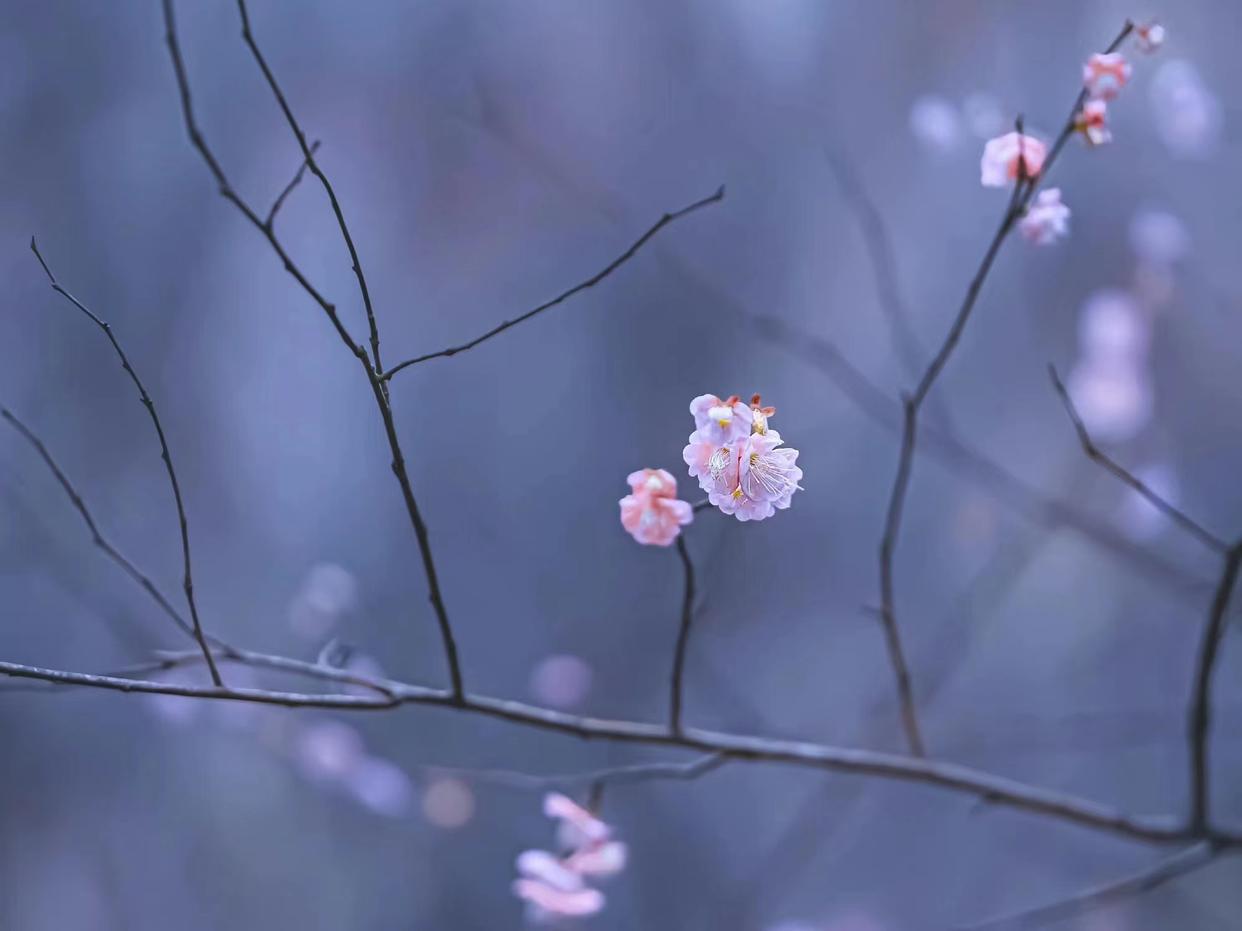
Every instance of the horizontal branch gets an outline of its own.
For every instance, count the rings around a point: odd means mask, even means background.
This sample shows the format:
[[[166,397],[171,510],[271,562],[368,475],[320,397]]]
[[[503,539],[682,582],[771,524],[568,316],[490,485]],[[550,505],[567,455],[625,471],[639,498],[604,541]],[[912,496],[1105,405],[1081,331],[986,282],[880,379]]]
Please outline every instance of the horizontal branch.
[[[247,688],[220,688],[56,670],[0,661],[0,676],[131,693],[160,694],[207,700],[239,701],[297,708],[317,708],[344,711],[388,710],[401,705],[436,706],[590,740],[673,747],[718,755],[730,760],[777,763],[934,786],[982,799],[989,803],[1151,843],[1174,843],[1207,837],[1222,845],[1242,845],[1242,836],[1215,830],[1199,834],[1169,816],[1133,816],[1106,805],[955,764],[881,752],[688,728],[677,734],[663,724],[593,718],[481,695],[456,696],[452,691],[381,679],[364,679],[378,692],[375,696],[306,693]],[[323,675],[323,669],[299,661],[270,656],[266,665]]]
[[[634,257],[642,247],[666,226],[700,209],[723,200],[726,189],[722,186],[712,194],[674,212],[665,214],[627,249],[599,272],[548,301],[511,320],[507,320],[479,336],[465,343],[406,360],[392,367],[382,377],[386,381],[405,368],[437,358],[446,358],[471,349],[511,328],[532,318],[562,303],[571,297],[598,284]]]

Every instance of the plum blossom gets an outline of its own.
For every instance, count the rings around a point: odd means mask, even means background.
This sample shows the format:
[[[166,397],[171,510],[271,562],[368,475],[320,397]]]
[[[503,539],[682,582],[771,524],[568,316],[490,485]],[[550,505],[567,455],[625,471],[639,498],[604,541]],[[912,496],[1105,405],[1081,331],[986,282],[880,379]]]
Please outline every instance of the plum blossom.
[[[1020,231],[1025,238],[1037,245],[1047,245],[1068,234],[1069,208],[1062,203],[1059,188],[1050,188],[1041,191],[1018,224]]]
[[[1130,78],[1132,71],[1131,66],[1120,53],[1098,53],[1091,56],[1083,67],[1083,82],[1091,99],[1109,100],[1114,99]]]
[[[619,500],[622,525],[638,542],[647,545],[669,546],[680,533],[682,526],[688,524],[694,519],[691,504],[676,498],[676,479],[664,469],[642,469],[632,473],[626,478],[633,492]]]
[[[713,395],[708,394],[697,397],[691,402],[690,411],[695,419],[696,429],[704,439],[716,444],[724,445],[750,433],[752,423],[752,412],[736,395],[723,400]]]
[[[1161,48],[1165,40],[1166,34],[1165,28],[1157,22],[1151,22],[1134,27],[1134,31],[1136,39],[1136,43],[1141,51],[1147,54],[1153,54]]]
[[[986,187],[1003,187],[1021,177],[1034,178],[1041,172],[1047,152],[1045,144],[1035,137],[1015,132],[1011,132],[991,139],[986,143],[981,161],[981,184]]]
[[[1107,104],[1102,100],[1088,100],[1081,110],[1075,122],[1075,129],[1082,134],[1090,145],[1098,145],[1110,142],[1112,138],[1110,130],[1107,125]]]
[[[537,922],[563,917],[584,917],[598,913],[606,905],[603,893],[587,884],[587,878],[605,878],[621,871],[625,866],[628,852],[625,844],[613,838],[611,827],[571,799],[558,793],[545,795],[543,808],[546,815],[559,821],[558,841],[567,851],[561,857],[539,849],[526,850],[516,858],[516,867],[520,877],[513,882],[513,893],[527,903],[528,917]]]
[[[751,398],[746,432],[724,443],[715,441],[696,428],[682,453],[691,476],[698,480],[712,505],[741,521],[762,520],[790,506],[793,493],[801,488],[802,471],[796,464],[798,450],[784,447],[780,433],[769,428],[768,419],[775,414],[775,408],[763,406],[758,394]]]

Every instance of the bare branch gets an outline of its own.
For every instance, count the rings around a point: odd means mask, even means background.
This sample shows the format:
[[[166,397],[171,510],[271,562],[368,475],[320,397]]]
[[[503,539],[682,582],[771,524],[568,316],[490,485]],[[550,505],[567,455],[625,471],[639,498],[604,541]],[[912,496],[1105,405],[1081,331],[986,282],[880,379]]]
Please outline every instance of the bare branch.
[[[674,733],[681,733],[682,728],[683,680],[684,667],[690,631],[694,613],[695,589],[695,569],[683,535],[677,535],[676,545],[684,573],[684,588],[679,631],[675,647],[671,678],[670,699],[670,730]]]
[[[1236,584],[1242,560],[1242,541],[1229,548],[1218,587],[1214,595],[1202,636],[1192,689],[1188,736],[1190,748],[1191,794],[1190,823],[1193,829],[1201,834],[1208,834],[1210,801],[1209,769],[1212,681],[1220,644],[1226,629],[1225,618]]]
[[[604,768],[585,772],[544,775],[536,775],[514,770],[496,769],[480,769],[434,766],[426,767],[434,772],[524,790],[538,790],[562,787],[569,788],[585,785],[617,785],[659,780],[694,780],[728,763],[728,755],[712,752],[687,763],[658,763],[638,764]]]
[[[132,693],[161,694],[209,700],[238,701],[292,707],[328,708],[344,711],[385,710],[404,704],[443,707],[582,738],[680,748],[721,755],[731,760],[776,763],[857,774],[935,786],[977,797],[983,801],[1151,843],[1175,843],[1203,836],[1167,817],[1130,815],[1098,803],[954,764],[899,755],[797,741],[770,739],[689,728],[677,735],[664,725],[591,718],[478,695],[455,696],[451,691],[386,680],[370,680],[382,694],[375,697],[285,692],[248,688],[225,689],[55,670],[0,661],[0,676]],[[1213,830],[1207,835],[1219,845],[1242,845],[1242,836]]]
[[[1084,890],[1072,896],[1056,900],[1036,907],[991,918],[981,922],[960,927],[957,931],[993,931],[997,929],[1034,928],[1065,918],[1077,916],[1092,910],[1139,895],[1203,867],[1213,861],[1220,851],[1210,843],[1198,843],[1161,860],[1153,866],[1120,879]]]
[[[1137,493],[1149,503],[1210,550],[1222,555],[1228,552],[1229,545],[1180,510],[1098,448],[1087,429],[1054,366],[1048,365],[1048,372],[1054,388],[1061,400],[1076,432],[1084,454]]]
[[[264,227],[272,228],[277,214],[287,198],[301,182],[309,163],[303,159],[293,177],[277,197],[273,203],[264,221]],[[317,152],[321,142],[317,140],[310,145],[311,154]]]
[[[36,241],[32,236],[30,247],[47,276],[52,289],[72,304],[104,333],[121,362],[122,367],[138,390],[141,402],[146,409],[155,430],[161,450],[161,456],[173,494],[179,523],[183,561],[183,588],[191,616],[192,629],[208,667],[213,683],[217,686],[223,685],[219,672],[208,645],[200,620],[194,593],[188,525],[180,486],[162,424],[152,399],[121,346],[111,326],[100,318],[60,285],[38,249]],[[79,511],[85,515],[98,543],[99,535],[82,507]],[[36,448],[40,450],[47,462],[52,463],[41,443],[36,442]],[[57,478],[62,480],[62,487],[70,488],[57,468]]]
[[[383,375],[385,381],[390,379],[398,372],[408,367],[437,358],[450,357],[472,348],[537,315],[562,303],[571,297],[598,284],[634,257],[646,243],[668,225],[700,209],[723,200],[726,189],[722,186],[712,194],[674,212],[665,214],[627,249],[596,274],[565,291],[548,301],[510,320],[505,321],[481,335],[465,343],[406,360],[396,365]]]
[[[242,37],[257,63],[298,143],[307,167],[321,183],[328,197],[343,240],[348,250],[365,308],[370,333],[371,353],[375,371],[382,373],[383,369],[380,354],[380,338],[368,286],[353,239],[334,189],[329,180],[315,160],[314,147],[308,144],[307,139],[287,102],[286,98],[266,60],[254,39],[245,0],[236,0],[242,24]]]

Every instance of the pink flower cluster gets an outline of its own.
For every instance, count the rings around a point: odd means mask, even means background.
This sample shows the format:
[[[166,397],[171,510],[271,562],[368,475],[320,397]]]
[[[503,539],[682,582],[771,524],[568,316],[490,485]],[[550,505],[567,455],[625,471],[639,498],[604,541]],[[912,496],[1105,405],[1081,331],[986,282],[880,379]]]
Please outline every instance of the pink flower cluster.
[[[513,883],[514,894],[527,903],[528,918],[536,923],[562,917],[586,917],[600,912],[606,903],[603,893],[587,884],[587,880],[613,876],[624,868],[627,858],[627,845],[612,838],[612,828],[586,809],[559,793],[549,793],[544,800],[544,814],[559,821],[558,842],[567,852],[559,856],[543,850],[526,850],[517,857],[516,867],[520,875]]]
[[[1089,145],[1095,146],[1111,142],[1112,135],[1107,123],[1107,102],[1115,99],[1131,77],[1132,67],[1119,51],[1093,54],[1083,66],[1083,81],[1086,99],[1074,116],[1073,129],[1082,134]],[[1044,168],[1047,152],[1045,144],[1039,138],[1012,131],[986,142],[981,161],[981,183],[988,187],[1005,187],[1011,183],[1027,181],[1034,185]],[[1067,235],[1070,210],[1061,200],[1060,189],[1049,189],[1039,193],[1018,224],[1019,231],[1031,242],[1042,245]],[[1157,51],[1164,42],[1164,28],[1155,22],[1134,27],[1135,40],[1140,50],[1149,53]]]
[[[755,394],[748,406],[735,395],[725,399],[710,394],[696,397],[689,407],[696,425],[682,454],[691,476],[697,479],[712,505],[741,521],[762,520],[789,506],[803,474],[796,464],[798,450],[783,446],[779,433],[768,428],[768,419],[775,414],[775,408],[762,406],[760,396]]]
[[[667,470],[647,468],[633,472],[626,478],[632,493],[619,500],[622,526],[640,543],[648,545],[668,546],[678,537],[681,527],[693,521],[693,511],[690,503],[676,499],[676,480]]]

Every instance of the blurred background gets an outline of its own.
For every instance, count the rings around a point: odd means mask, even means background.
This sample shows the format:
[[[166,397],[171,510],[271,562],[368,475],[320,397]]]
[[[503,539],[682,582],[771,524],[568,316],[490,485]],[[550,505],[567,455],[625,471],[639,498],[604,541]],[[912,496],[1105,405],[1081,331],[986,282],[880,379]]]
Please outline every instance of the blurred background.
[[[1041,249],[1015,238],[1000,256],[963,343],[930,400],[897,562],[897,605],[932,754],[1144,813],[1186,811],[1186,697],[1219,560],[1085,459],[1045,373],[1055,362],[1104,448],[1222,536],[1242,529],[1242,418],[1238,80],[1242,6],[1222,0],[1181,0],[1161,11],[1101,0],[1031,4],[713,0],[366,3],[255,0],[254,30],[341,197],[364,261],[390,362],[462,341],[594,274],[660,216],[727,185],[727,200],[674,224],[605,284],[471,352],[402,372],[391,391],[472,691],[603,716],[660,719],[681,595],[677,555],[630,540],[616,518],[629,470],[666,466],[698,497],[681,461],[694,395],[762,392],[806,474],[793,508],[754,526],[704,511],[686,533],[704,590],[686,673],[689,724],[899,751],[900,728],[879,625],[876,551],[897,453],[896,399],[942,338],[1007,198],[978,184],[981,145],[1023,113],[1029,130],[1049,138],[1066,118],[1086,55],[1106,45],[1127,16],[1161,15],[1170,35],[1112,108],[1114,143],[1091,151],[1074,138],[1052,179],[1073,211],[1071,238]],[[201,611],[208,630],[252,648],[312,659],[336,637],[362,667],[432,685],[446,682],[433,615],[369,390],[325,319],[216,188],[185,136],[157,4],[51,0],[0,11],[0,266],[8,293],[0,319],[0,399],[43,436],[114,541],[171,593],[181,584],[178,527],[149,422],[102,336],[51,291],[27,246],[32,232],[60,280],[115,326],[160,407],[186,496]],[[538,794],[451,771],[498,767],[545,773],[686,756],[598,744],[429,709],[347,716],[86,692],[0,692],[0,927],[7,929],[489,929],[523,927],[522,907],[509,891],[516,852],[553,843]],[[927,788],[739,762],[692,783],[651,783],[608,790],[602,812],[632,849],[595,929],[854,931],[942,928],[1037,903],[1144,867],[1166,852]],[[0,430],[0,657],[73,670],[113,670],[187,644],[137,588],[100,554],[52,476],[15,432]],[[242,41],[232,3],[180,3],[178,24],[202,127],[237,188],[268,205],[299,164],[296,146]],[[1115,931],[1242,928],[1242,861],[1226,859],[1147,895],[1049,927]],[[280,235],[359,337],[366,331],[353,275],[321,189],[306,182],[283,208]],[[1242,632],[1235,621],[1216,678],[1215,803],[1222,819],[1242,820]],[[232,668],[230,683],[289,684]]]

